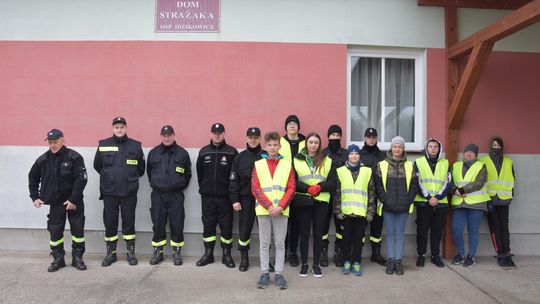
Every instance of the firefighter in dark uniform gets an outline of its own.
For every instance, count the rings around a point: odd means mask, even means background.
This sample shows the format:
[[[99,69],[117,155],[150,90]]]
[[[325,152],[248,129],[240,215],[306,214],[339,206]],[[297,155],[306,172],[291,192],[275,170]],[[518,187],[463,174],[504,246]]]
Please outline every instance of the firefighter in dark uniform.
[[[367,166],[371,168],[373,173],[377,171],[377,163],[385,159],[386,157],[386,153],[380,150],[377,145],[377,140],[378,134],[376,129],[370,127],[366,129],[364,136],[364,146],[360,151],[361,161]],[[371,261],[384,266],[386,265],[386,259],[381,254],[381,247],[383,223],[382,213],[379,212],[382,206],[378,201],[378,211],[374,216],[372,221],[370,224],[370,240],[372,247],[372,252]]]
[[[235,157],[238,153],[236,149],[225,142],[225,129],[222,123],[214,123],[211,128],[211,143],[200,150],[196,165],[199,186],[199,190],[202,200],[202,220],[204,228],[203,234],[203,238],[205,250],[204,254],[196,263],[197,266],[204,266],[215,261],[213,253],[216,240],[216,227],[219,222],[221,234],[220,240],[223,251],[222,263],[230,268],[234,268],[235,264],[231,254],[231,249],[233,241],[232,233],[233,223],[233,209],[229,197],[229,180],[232,164]]]
[[[187,151],[176,143],[174,130],[172,126],[166,125],[161,128],[161,144],[153,148],[149,153],[147,161],[147,173],[152,190],[151,197],[151,207],[150,211],[153,225],[153,233],[152,245],[154,249],[153,255],[150,260],[150,265],[155,265],[163,260],[163,246],[165,246],[167,241],[166,230],[167,219],[169,219],[171,238],[170,243],[173,248],[173,263],[178,266],[183,264],[181,253],[181,249],[184,245],[184,239],[183,234],[185,214],[184,209],[184,195],[183,191],[189,184],[191,177],[191,163],[189,155]]]
[[[48,268],[48,272],[54,272],[65,266],[64,239],[63,235],[67,215],[70,225],[72,240],[72,266],[79,270],[86,270],[87,268],[83,260],[83,254],[85,249],[84,224],[85,220],[84,211],[83,192],[87,182],[87,174],[83,157],[75,151],[64,146],[64,135],[59,129],[52,129],[47,135],[49,150],[40,156],[33,165],[29,173],[29,186],[30,196],[35,207],[40,208],[43,204],[50,205],[47,224],[47,228],[50,233],[50,247],[52,251],[53,261]]]
[[[139,178],[145,173],[145,163],[144,156],[140,142],[127,137],[127,121],[122,117],[115,117],[113,121],[113,136],[99,141],[99,145],[94,160],[94,168],[100,175],[100,199],[104,200],[103,218],[106,231],[105,238],[107,249],[107,253],[102,263],[103,267],[109,266],[117,260],[116,249],[118,238],[118,218],[120,212],[122,220],[122,230],[123,238],[126,242],[128,265],[137,265],[137,260],[135,254],[135,213],[137,201],[137,192],[139,188]]]
[[[323,233],[323,245],[319,265],[323,267],[328,267],[329,226],[333,214],[336,236],[335,234],[334,253],[334,262],[337,267],[343,267],[343,257],[341,247],[343,236],[343,220],[340,219],[334,214],[332,205],[334,192],[331,192],[331,197],[329,205],[328,214],[326,220]],[[323,150],[323,155],[330,157],[332,160],[332,166],[334,170],[344,165],[348,158],[348,150],[341,147],[342,130],[340,126],[336,125],[331,125],[328,130],[327,135],[329,140],[328,147]]]
[[[239,212],[239,224],[238,226],[239,230],[238,249],[241,254],[241,258],[239,270],[243,272],[247,271],[249,267],[249,260],[248,253],[250,246],[250,237],[255,219],[255,200],[251,192],[251,182],[254,162],[261,158],[260,129],[256,127],[252,127],[247,129],[246,135],[247,139],[246,149],[236,156],[231,169],[229,185],[229,196],[234,210]]]

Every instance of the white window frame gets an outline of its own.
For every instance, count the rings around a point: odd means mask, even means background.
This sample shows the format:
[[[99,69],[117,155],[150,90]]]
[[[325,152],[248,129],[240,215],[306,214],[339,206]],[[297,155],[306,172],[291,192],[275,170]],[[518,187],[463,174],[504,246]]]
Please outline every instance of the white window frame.
[[[406,151],[416,152],[424,150],[424,142],[426,137],[427,115],[427,105],[426,64],[426,51],[422,49],[394,48],[358,47],[350,47],[348,52],[347,61],[347,142],[357,144],[362,148],[364,141],[352,141],[351,120],[351,57],[385,58],[414,59],[415,63],[415,125],[414,142],[406,142]],[[378,145],[381,150],[388,150],[390,147],[390,142],[383,142],[384,130],[377,130],[379,134],[378,139]],[[384,82],[384,65],[383,71],[381,76]],[[386,113],[383,107],[381,113]],[[443,119],[445,115],[440,115]],[[362,135],[364,130],[361,130]]]

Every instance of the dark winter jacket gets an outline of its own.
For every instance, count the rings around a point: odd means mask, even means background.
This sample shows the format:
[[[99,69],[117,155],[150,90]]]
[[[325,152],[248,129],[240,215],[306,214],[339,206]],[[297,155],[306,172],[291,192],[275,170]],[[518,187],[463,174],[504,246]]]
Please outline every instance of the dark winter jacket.
[[[150,184],[153,190],[161,192],[182,191],[188,186],[192,175],[191,170],[191,163],[189,155],[187,151],[175,142],[170,146],[166,146],[161,144],[153,148],[149,153],[147,163],[147,172]]]
[[[407,190],[404,162],[407,160],[405,152],[401,159],[397,161],[393,159],[389,151],[386,160],[389,163],[386,184],[386,191],[385,191],[382,180],[382,176],[380,166],[377,166],[376,177],[375,176],[376,189],[379,199],[383,204],[383,211],[398,213],[403,212],[408,212],[410,206],[413,202],[415,196],[418,190],[418,178],[416,169],[413,167],[411,182],[408,191]]]
[[[200,150],[196,165],[198,177],[199,189],[199,193],[204,196],[221,197],[229,197],[229,180],[232,164],[235,157],[238,153],[235,148],[227,144],[226,144],[225,140],[217,146],[211,142]]]
[[[29,185],[30,197],[33,201],[40,199],[46,204],[62,204],[68,200],[75,205],[83,203],[83,191],[87,183],[87,173],[83,157],[75,151],[64,146],[54,155],[50,150],[41,155],[34,163],[29,173]]]
[[[260,145],[254,148],[247,147],[247,149],[239,153],[234,159],[231,170],[229,180],[229,197],[232,204],[240,202],[241,198],[247,198],[254,200],[251,190],[251,182],[254,163],[261,158],[261,154],[263,151]]]

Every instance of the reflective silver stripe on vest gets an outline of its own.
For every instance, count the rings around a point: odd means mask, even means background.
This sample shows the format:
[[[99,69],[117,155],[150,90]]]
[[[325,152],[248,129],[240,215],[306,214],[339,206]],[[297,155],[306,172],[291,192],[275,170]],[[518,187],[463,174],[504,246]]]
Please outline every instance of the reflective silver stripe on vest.
[[[445,181],[444,180],[440,180],[431,178],[426,178],[424,179],[420,179],[420,182],[423,183],[433,183],[437,184],[444,185]]]
[[[511,196],[513,195],[511,191],[497,190],[489,190],[488,192],[491,194],[495,195],[497,194],[501,194]]]
[[[342,202],[341,206],[344,207],[360,207],[364,209],[367,209],[367,204],[360,202]]]
[[[343,194],[357,194],[366,197],[368,197],[368,193],[362,190],[356,189],[342,189],[341,192]]]
[[[274,185],[271,187],[262,187],[261,190],[266,193],[271,192],[275,190],[280,190],[278,191],[285,192],[286,190],[286,188],[279,185]]]
[[[458,182],[457,181],[456,186],[461,187],[462,187],[470,183],[471,182],[463,181],[462,182]]]
[[[503,185],[510,186],[514,187],[514,182],[509,182],[498,180],[494,180],[487,182],[488,186],[491,185]]]
[[[480,190],[472,192],[468,193],[465,193],[467,197],[468,196],[483,195],[487,194],[487,192],[483,190]]]
[[[279,199],[276,199],[272,202],[274,205],[278,205],[280,201]],[[256,202],[256,206],[260,206],[260,204],[257,200]]]
[[[308,175],[298,176],[298,180],[303,182],[310,179],[316,179],[322,182],[326,181],[327,178],[321,175],[317,174],[312,174],[314,175]]]

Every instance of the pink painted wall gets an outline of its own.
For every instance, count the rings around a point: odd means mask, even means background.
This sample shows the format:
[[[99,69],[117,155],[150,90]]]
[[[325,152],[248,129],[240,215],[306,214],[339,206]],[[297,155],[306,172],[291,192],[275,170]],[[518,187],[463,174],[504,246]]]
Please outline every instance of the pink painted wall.
[[[64,130],[68,146],[95,146],[98,139],[111,136],[111,119],[119,114],[127,118],[129,136],[142,141],[144,146],[150,147],[159,143],[159,130],[164,123],[175,126],[178,142],[186,147],[200,147],[208,143],[210,126],[215,122],[222,122],[226,127],[228,142],[238,147],[245,147],[245,130],[251,126],[259,126],[264,131],[277,130],[284,133],[284,118],[293,112],[301,118],[301,132],[318,131],[326,138],[327,127],[335,122],[345,126],[346,106],[346,46],[327,44],[237,43],[226,42],[0,42],[0,98],[1,112],[0,145],[20,145],[29,146],[42,145],[46,132],[54,127]]]

